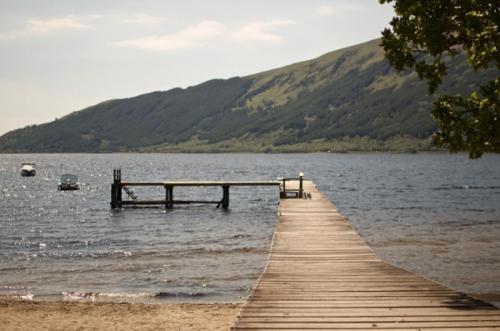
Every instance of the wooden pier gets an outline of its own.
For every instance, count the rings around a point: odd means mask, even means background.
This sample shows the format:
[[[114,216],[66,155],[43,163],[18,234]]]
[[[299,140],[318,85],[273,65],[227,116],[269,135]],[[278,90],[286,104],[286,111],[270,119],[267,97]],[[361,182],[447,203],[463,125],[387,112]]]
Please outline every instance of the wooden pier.
[[[291,197],[302,198],[303,194],[303,175],[301,172],[298,178],[282,178],[278,180],[258,181],[167,181],[145,182],[122,182],[121,169],[114,169],[113,182],[111,186],[111,209],[120,208],[124,206],[165,206],[166,209],[171,209],[176,204],[216,204],[218,209],[221,205],[223,209],[229,208],[230,194],[230,187],[241,186],[271,186],[280,187],[280,197]],[[184,200],[174,199],[174,187],[222,187],[222,199],[218,200]],[[137,186],[162,187],[165,189],[165,198],[160,200],[140,200],[133,196],[130,190],[131,187],[139,187]],[[286,182],[295,180],[299,183],[298,187],[290,186],[287,187]],[[132,196],[132,199],[123,200],[123,191]]]
[[[278,226],[275,233],[267,265],[231,330],[390,330],[394,331],[413,330],[453,331],[473,330],[477,331],[500,330],[500,310],[486,303],[457,292],[442,285],[388,264],[379,259],[332,204],[310,181],[304,181],[304,199],[280,199]],[[297,181],[288,186],[301,186]]]

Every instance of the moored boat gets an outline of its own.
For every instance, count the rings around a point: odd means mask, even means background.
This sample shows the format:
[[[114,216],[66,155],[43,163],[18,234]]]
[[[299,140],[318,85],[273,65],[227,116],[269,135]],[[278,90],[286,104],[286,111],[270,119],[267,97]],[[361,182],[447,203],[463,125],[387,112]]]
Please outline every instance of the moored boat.
[[[35,164],[33,163],[22,163],[21,174],[21,176],[29,177],[31,176],[35,176],[36,174]]]
[[[60,179],[60,181],[58,185],[58,189],[61,190],[78,190],[79,188],[78,176],[71,174],[63,174]]]

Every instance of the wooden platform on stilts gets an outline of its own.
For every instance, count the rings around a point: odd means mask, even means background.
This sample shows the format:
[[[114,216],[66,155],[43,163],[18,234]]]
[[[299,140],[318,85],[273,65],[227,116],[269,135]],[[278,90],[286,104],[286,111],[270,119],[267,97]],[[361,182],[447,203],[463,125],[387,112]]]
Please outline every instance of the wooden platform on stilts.
[[[500,310],[488,304],[452,290],[442,285],[388,264],[378,258],[327,198],[320,193],[312,182],[304,181],[305,199],[280,199],[278,226],[275,233],[267,266],[234,324],[232,330],[389,330],[395,331],[414,330],[454,331],[473,330],[500,330]]]
[[[176,204],[216,204],[218,209],[221,205],[224,210],[229,207],[230,188],[237,186],[243,187],[264,186],[271,186],[280,187],[280,196],[290,194],[297,196],[302,196],[302,189],[286,189],[286,183],[291,178],[281,178],[280,180],[244,181],[157,181],[139,182],[135,181],[123,182],[122,180],[121,169],[115,169],[113,173],[113,182],[111,186],[111,208],[115,209],[127,206],[139,207],[142,206],[165,206],[166,209],[171,209]],[[174,199],[174,187],[222,187],[222,200],[184,200]],[[159,199],[149,200],[139,200],[131,189],[133,187],[163,187],[165,190],[165,198],[160,200]],[[133,199],[123,200],[123,191]],[[299,177],[299,182],[303,183],[303,173]]]

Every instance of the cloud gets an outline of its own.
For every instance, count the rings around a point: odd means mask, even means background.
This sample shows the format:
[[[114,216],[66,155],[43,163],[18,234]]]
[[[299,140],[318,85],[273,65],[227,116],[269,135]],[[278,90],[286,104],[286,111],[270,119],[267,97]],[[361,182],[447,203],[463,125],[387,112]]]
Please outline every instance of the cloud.
[[[119,41],[112,43],[112,45],[120,47],[138,48],[139,49],[161,51],[171,51],[191,49],[204,46],[207,40],[223,35],[225,30],[225,26],[217,21],[203,21],[192,26],[183,29],[175,33],[166,35],[150,36],[142,38]]]
[[[330,16],[334,15],[337,16],[346,14],[347,12],[358,11],[362,10],[364,8],[359,6],[359,4],[350,3],[344,2],[340,2],[335,5],[336,6],[330,5],[323,5],[315,9],[316,14],[323,16]]]
[[[320,15],[327,16],[333,15],[337,12],[334,6],[322,5],[324,6],[321,6],[316,9],[316,13]]]
[[[88,21],[97,22],[100,24],[106,23],[119,24],[131,24],[149,26],[157,25],[162,24],[163,20],[160,16],[155,16],[144,13],[133,13],[135,14],[127,13],[109,13],[103,14],[95,13],[81,16],[83,20]]]
[[[207,45],[207,41],[216,38],[241,42],[252,41],[275,43],[283,41],[283,37],[275,32],[277,29],[295,24],[295,22],[288,20],[276,20],[278,21],[260,22],[251,22],[243,25],[231,32],[226,26],[219,22],[215,21],[203,21],[174,33],[165,35],[153,35],[135,39],[131,39],[114,42],[110,44],[117,47],[135,48],[139,49],[157,51],[173,51],[184,50],[203,47]]]
[[[69,16],[44,20],[36,19],[29,20],[25,22],[24,28],[20,30],[3,33],[0,34],[0,39],[13,39],[25,37],[38,36],[46,35],[58,31],[77,30],[89,28],[78,19],[74,16],[70,15]]]
[[[91,14],[83,16],[88,20],[95,21],[100,21],[108,22],[126,24],[133,24],[150,26],[159,24],[163,21],[160,17],[142,13],[128,14],[130,13],[120,13],[116,14]]]
[[[137,13],[135,14],[115,14],[111,15],[101,14],[94,14],[77,16],[73,15],[48,19],[31,19],[24,22],[23,27],[17,30],[6,32],[0,32],[0,40],[4,39],[15,39],[29,37],[37,37],[47,35],[58,31],[79,30],[90,28],[91,27],[83,22],[95,24],[96,22],[100,23],[105,20],[112,20],[119,23],[126,24],[132,24],[149,26],[161,24],[162,20],[160,17],[150,15],[142,13]]]
[[[275,32],[277,29],[295,24],[295,22],[288,20],[278,20],[280,21],[258,22],[251,22],[242,26],[233,33],[233,38],[238,41],[242,42],[247,41],[258,41],[276,43],[283,41],[283,37]]]
[[[157,25],[161,23],[162,19],[159,17],[141,13],[137,14],[131,14],[133,15],[127,14],[117,15],[117,18],[120,22],[128,24],[150,25]]]

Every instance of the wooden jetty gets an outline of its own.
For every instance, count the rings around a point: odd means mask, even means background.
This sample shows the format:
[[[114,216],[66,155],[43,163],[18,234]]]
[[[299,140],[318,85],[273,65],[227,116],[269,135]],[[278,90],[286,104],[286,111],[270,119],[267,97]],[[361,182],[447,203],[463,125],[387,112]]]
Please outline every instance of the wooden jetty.
[[[229,199],[230,187],[239,186],[273,186],[280,187],[280,197],[302,197],[303,191],[302,183],[304,174],[300,173],[298,178],[282,178],[278,180],[269,181],[167,181],[145,182],[123,182],[121,176],[121,169],[115,169],[113,183],[111,186],[111,209],[120,208],[124,206],[165,206],[166,209],[171,209],[176,204],[214,204],[225,209],[229,208]],[[222,187],[222,200],[184,200],[174,199],[174,187],[215,187]],[[135,197],[129,188],[138,186],[163,187],[165,190],[165,199],[157,200],[140,200]],[[286,183],[293,180],[298,181],[298,187],[287,187]],[[131,199],[123,200],[123,191],[133,198]]]
[[[426,330],[443,331],[462,330],[500,330],[500,310],[487,303],[477,300],[437,283],[388,264],[378,258],[328,199],[323,196],[310,181],[304,181],[304,199],[280,199],[279,219],[267,265],[231,330],[389,330],[393,331]],[[298,186],[298,182],[291,182],[289,186]]]

